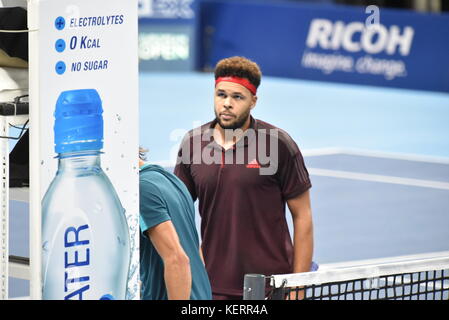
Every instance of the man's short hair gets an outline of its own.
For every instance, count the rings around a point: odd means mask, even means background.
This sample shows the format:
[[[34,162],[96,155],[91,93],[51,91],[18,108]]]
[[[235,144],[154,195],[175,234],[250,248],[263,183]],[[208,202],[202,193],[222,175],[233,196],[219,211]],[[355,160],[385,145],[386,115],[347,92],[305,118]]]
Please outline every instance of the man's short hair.
[[[214,74],[216,80],[220,77],[228,77],[232,76],[241,78],[245,78],[258,89],[261,79],[262,74],[259,66],[254,62],[244,57],[236,56],[220,60],[216,65]]]

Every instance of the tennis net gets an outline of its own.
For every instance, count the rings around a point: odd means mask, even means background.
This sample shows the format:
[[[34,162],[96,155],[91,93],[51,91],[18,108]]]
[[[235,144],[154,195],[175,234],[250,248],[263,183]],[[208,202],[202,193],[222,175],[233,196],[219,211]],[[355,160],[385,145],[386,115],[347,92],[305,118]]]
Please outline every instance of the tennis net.
[[[272,276],[250,275],[245,275],[244,299],[251,300],[268,299],[303,300],[449,300],[449,251],[440,253],[417,256],[409,256],[396,259],[388,259],[372,261],[362,261],[343,264],[338,264],[323,266],[317,271],[304,273],[271,275]],[[259,281],[259,285],[252,285],[255,281]],[[263,280],[264,286],[260,285]]]

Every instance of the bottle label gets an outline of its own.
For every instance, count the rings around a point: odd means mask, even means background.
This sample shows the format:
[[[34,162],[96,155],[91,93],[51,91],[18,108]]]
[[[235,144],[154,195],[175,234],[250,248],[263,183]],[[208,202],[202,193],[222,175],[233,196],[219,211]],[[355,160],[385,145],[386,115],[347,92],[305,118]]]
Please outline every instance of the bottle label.
[[[91,192],[96,195],[95,200],[84,203],[82,208],[76,207],[70,208],[71,204],[67,200],[63,202],[55,202],[46,208],[46,219],[43,225],[43,298],[53,300],[90,300],[125,299],[129,262],[129,247],[126,229],[120,230],[124,225],[121,221],[114,220],[104,213],[112,214],[116,217],[123,213],[116,208],[113,202],[108,203],[104,201],[100,204],[98,192]]]
[[[90,254],[89,225],[87,224],[76,226],[69,226],[64,233],[64,284],[65,300],[74,299],[83,300],[83,294],[90,289],[90,276],[88,271],[90,263]]]

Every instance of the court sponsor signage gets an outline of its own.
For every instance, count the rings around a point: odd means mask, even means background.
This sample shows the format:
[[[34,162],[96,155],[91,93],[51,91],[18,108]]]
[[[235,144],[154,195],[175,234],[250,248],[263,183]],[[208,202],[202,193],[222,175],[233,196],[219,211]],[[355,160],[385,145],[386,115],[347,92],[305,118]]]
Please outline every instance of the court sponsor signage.
[[[375,7],[322,5],[251,3],[215,1],[200,3],[199,16],[200,34],[203,38],[200,44],[197,68],[202,69],[210,69],[222,58],[234,55],[241,55],[256,60],[265,75],[315,80],[449,92],[449,43],[446,38],[449,28],[449,14],[427,14],[410,11],[388,9]]]
[[[139,17],[142,17],[158,19],[193,19],[195,16],[195,12],[193,6],[195,0],[138,0],[138,9]]]
[[[396,25],[386,26],[382,24],[375,24],[367,26],[361,22],[352,22],[345,24],[344,22],[318,18],[311,20],[306,42],[306,47],[301,59],[301,68],[320,70],[324,74],[330,74],[337,71],[351,73],[378,75],[388,80],[392,80],[398,77],[407,77],[406,63],[404,58],[409,56],[414,36],[414,28],[410,26],[400,27]],[[374,56],[383,53],[388,57],[380,59]],[[355,58],[352,53],[361,53],[365,55]]]

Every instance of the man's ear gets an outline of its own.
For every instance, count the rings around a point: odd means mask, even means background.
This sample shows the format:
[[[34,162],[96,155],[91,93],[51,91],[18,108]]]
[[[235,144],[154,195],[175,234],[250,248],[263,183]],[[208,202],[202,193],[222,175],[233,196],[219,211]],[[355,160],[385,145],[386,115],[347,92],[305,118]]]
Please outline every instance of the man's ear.
[[[256,105],[258,97],[257,96],[253,96],[253,105],[251,107],[251,111]]]

